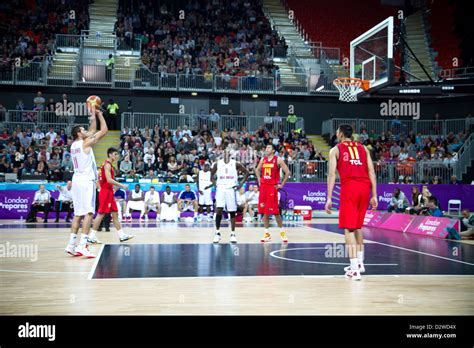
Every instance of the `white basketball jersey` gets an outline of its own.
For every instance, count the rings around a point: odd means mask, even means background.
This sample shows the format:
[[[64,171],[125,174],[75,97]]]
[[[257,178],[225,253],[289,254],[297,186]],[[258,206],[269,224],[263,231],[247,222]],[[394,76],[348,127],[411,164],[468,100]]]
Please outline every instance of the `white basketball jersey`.
[[[151,204],[160,203],[160,199],[159,194],[156,190],[153,194],[152,196],[151,191],[149,191],[145,193],[145,202],[149,204]]]
[[[72,181],[75,182],[94,181],[98,179],[97,168],[94,155],[93,149],[91,148],[89,153],[84,152],[83,145],[83,140],[77,140],[72,143],[70,151],[73,164],[74,168],[74,173]]]
[[[163,194],[163,202],[166,203],[174,203],[174,194],[175,193],[171,192],[169,194],[165,191]]]
[[[202,170],[200,171],[199,172],[199,190],[204,190],[204,189],[212,184],[211,177],[211,171],[204,172],[206,171]]]
[[[238,179],[238,175],[236,165],[236,161],[231,159],[228,164],[223,161],[225,160],[219,160],[217,163],[217,172],[216,170],[217,179],[216,183],[218,188],[231,188],[237,185]]]
[[[131,193],[131,198],[135,199],[140,198],[142,198],[142,190],[139,190],[139,192],[136,192],[134,189]]]

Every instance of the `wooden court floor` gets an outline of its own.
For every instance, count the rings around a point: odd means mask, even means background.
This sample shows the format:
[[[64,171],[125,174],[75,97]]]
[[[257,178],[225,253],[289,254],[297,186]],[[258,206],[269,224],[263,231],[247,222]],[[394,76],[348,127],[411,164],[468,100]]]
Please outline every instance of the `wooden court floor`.
[[[98,263],[107,271],[109,260],[101,254],[105,247],[120,244],[116,232],[100,232],[98,236],[104,244],[90,247],[99,256],[95,259],[75,258],[63,252],[69,233],[67,226],[59,227],[42,227],[42,223],[23,225],[18,221],[0,221],[0,243],[3,253],[0,258],[0,315],[312,315],[474,315],[473,291],[474,287],[474,244],[458,244],[442,245],[448,241],[416,236],[402,236],[407,244],[396,245],[388,231],[371,231],[366,237],[386,250],[379,256],[398,265],[419,263],[428,274],[384,274],[380,269],[372,275],[370,266],[359,283],[345,279],[342,271],[327,275],[212,276],[207,275],[166,277],[94,278]],[[214,231],[213,226],[204,222],[200,225],[164,223],[157,225],[125,225],[125,232],[136,235],[134,239],[121,245],[130,244],[130,249],[137,250],[140,244],[157,245],[161,250],[182,244],[211,244]],[[323,245],[344,242],[343,236],[332,229],[306,224],[286,228],[290,241],[288,249],[294,244],[318,243]],[[286,272],[298,262],[267,257],[267,251],[248,244],[258,244],[263,230],[262,226],[238,225],[237,232],[240,247],[259,251],[267,262],[280,265]],[[147,261],[148,254],[142,254],[131,266],[148,271],[153,265]],[[186,258],[187,254],[174,253],[171,266],[179,272],[181,258]],[[458,248],[463,253],[452,258],[438,253],[440,244],[443,251]],[[118,272],[119,263],[110,259],[111,273]],[[228,243],[228,227],[222,227],[223,243]],[[334,219],[318,219],[318,223],[335,224]],[[30,254],[18,255],[20,248],[29,247]],[[272,228],[275,243],[279,245],[277,228]],[[195,260],[199,272],[202,255],[198,254]],[[458,267],[461,271],[454,274],[449,274],[450,267]],[[435,274],[440,265],[445,268],[444,274]],[[433,243],[437,245],[430,253]]]

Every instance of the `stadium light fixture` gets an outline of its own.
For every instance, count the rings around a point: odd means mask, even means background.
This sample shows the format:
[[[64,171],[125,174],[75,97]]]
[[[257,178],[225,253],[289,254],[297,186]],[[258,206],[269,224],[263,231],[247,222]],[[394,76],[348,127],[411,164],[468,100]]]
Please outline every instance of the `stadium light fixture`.
[[[192,96],[196,96],[199,94],[196,92],[192,92],[191,94]]]
[[[253,93],[252,98],[258,98],[258,94],[254,94]]]

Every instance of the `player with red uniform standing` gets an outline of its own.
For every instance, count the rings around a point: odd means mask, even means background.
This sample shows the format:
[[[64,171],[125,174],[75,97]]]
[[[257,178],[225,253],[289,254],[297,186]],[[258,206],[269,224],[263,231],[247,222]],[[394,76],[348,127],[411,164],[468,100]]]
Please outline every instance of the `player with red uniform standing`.
[[[119,236],[120,242],[127,241],[135,236],[125,234],[122,229],[118,216],[118,210],[114,195],[113,187],[118,186],[126,190],[129,187],[114,180],[114,173],[113,164],[117,162],[118,158],[118,150],[114,148],[109,148],[107,151],[108,158],[101,167],[99,175],[99,185],[100,189],[99,194],[99,204],[98,213],[93,223],[93,226],[89,235],[89,243],[100,243],[96,236],[97,231],[105,215],[106,214],[110,213],[113,219],[113,222]]]
[[[337,169],[340,179],[340,188],[339,228],[344,228],[346,248],[348,249],[351,266],[344,268],[346,272],[345,276],[354,280],[361,280],[361,274],[366,271],[363,264],[364,254],[363,235],[361,230],[366,212],[368,207],[369,198],[371,193],[370,203],[374,211],[377,206],[376,178],[372,160],[368,151],[361,143],[352,140],[353,128],[349,125],[340,125],[336,133],[339,143],[330,150],[329,157],[328,190],[328,194],[325,209],[328,214],[331,214],[332,202],[331,198],[335,183]]]
[[[268,242],[272,240],[268,229],[269,227],[269,215],[275,215],[275,219],[281,231],[280,235],[283,242],[287,243],[288,239],[283,228],[282,220],[280,215],[278,197],[278,190],[282,188],[288,180],[290,173],[288,167],[282,158],[275,156],[275,149],[273,145],[267,145],[265,151],[266,156],[261,159],[255,171],[260,188],[259,192],[258,213],[264,215],[264,235],[260,242]],[[282,169],[285,175],[283,180],[280,185],[280,168]]]

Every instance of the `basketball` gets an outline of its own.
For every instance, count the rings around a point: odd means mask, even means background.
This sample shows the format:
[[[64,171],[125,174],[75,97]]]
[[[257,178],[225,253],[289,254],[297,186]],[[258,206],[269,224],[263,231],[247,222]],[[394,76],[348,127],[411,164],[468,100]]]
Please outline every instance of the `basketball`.
[[[89,110],[93,107],[98,108],[102,105],[102,101],[101,98],[95,95],[91,95],[86,99],[86,103]]]

